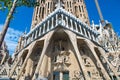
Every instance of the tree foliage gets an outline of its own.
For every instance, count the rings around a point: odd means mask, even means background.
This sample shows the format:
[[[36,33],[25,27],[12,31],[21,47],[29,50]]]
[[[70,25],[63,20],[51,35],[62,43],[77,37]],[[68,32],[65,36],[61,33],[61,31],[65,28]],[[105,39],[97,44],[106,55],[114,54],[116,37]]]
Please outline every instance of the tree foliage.
[[[25,6],[30,7],[34,7],[39,5],[38,1],[37,3],[36,0],[17,0],[16,5],[16,7]],[[14,0],[0,0],[0,10],[3,10],[8,9],[8,12],[11,8]]]
[[[9,11],[12,6],[12,0],[0,0],[0,10],[5,10],[7,7]]]

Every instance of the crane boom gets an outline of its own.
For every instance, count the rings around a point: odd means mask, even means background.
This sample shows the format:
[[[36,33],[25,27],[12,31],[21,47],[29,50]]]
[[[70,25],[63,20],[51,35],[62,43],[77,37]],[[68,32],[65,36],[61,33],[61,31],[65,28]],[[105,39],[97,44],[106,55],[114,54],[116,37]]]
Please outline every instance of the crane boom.
[[[95,0],[95,3],[100,17],[101,22],[105,21],[104,20],[101,10],[99,5],[98,0]]]

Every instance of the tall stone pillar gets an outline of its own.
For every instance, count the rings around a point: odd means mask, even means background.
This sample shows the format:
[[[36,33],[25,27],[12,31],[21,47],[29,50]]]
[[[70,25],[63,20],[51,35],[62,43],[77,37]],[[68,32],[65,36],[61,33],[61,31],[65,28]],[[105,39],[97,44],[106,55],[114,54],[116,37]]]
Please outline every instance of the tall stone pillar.
[[[49,32],[49,33],[46,37],[45,41],[44,42],[44,46],[39,60],[37,66],[33,77],[32,80],[35,80],[36,77],[35,76],[37,73],[39,76],[39,70],[41,66],[44,56],[48,47],[52,36],[54,32],[55,31],[53,31]]]
[[[81,65],[82,70],[85,80],[89,80],[90,79],[87,75],[87,72],[84,64],[82,58],[82,56],[81,56],[77,46],[77,41],[76,37],[77,39],[76,34],[73,33],[73,32],[66,30],[65,31],[68,35],[72,44],[72,45],[74,48],[76,55],[77,58],[79,62],[80,67]]]

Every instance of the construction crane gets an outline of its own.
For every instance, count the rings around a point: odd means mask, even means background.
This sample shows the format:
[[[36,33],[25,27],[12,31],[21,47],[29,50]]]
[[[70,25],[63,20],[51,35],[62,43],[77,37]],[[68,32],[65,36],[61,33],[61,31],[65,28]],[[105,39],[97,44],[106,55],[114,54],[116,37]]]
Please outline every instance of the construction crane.
[[[100,17],[100,20],[102,24],[106,24],[105,23],[101,10],[99,5],[98,0],[95,0],[96,8],[97,6],[98,13]]]
[[[108,27],[112,28],[112,27],[111,23],[105,21],[102,14],[98,1],[99,0],[94,0],[97,8],[100,19],[101,23],[104,28]]]

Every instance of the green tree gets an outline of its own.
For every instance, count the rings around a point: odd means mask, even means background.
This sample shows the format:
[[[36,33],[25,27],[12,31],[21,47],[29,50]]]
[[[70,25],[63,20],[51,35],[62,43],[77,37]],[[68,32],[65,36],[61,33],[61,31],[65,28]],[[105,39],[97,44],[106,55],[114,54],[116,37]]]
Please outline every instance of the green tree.
[[[0,10],[4,10],[7,9],[8,10],[8,14],[6,18],[5,25],[4,23],[3,29],[0,35],[0,49],[2,44],[2,43],[4,39],[9,26],[11,19],[12,18],[14,13],[15,13],[15,10],[16,8],[21,6],[34,7],[38,5],[39,5],[37,1],[36,3],[36,0],[0,0]]]

